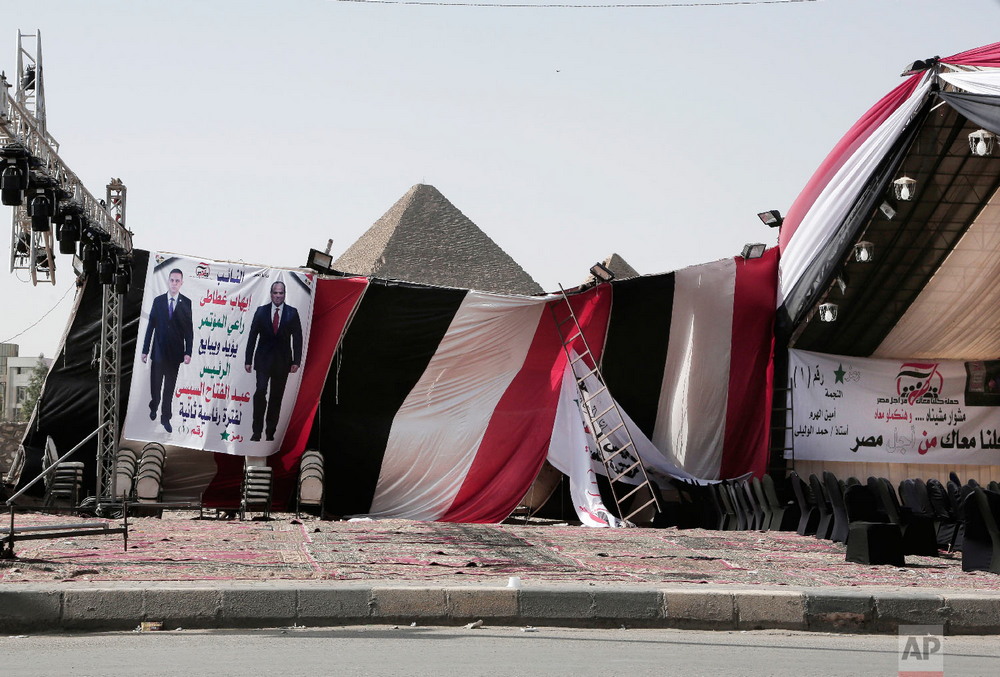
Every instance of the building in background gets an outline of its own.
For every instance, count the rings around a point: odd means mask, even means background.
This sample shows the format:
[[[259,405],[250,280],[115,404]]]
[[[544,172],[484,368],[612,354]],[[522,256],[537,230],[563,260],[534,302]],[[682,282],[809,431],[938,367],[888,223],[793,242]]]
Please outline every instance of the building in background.
[[[8,358],[17,357],[19,352],[19,345],[10,343],[0,343],[0,420],[9,420],[7,406],[7,366]]]
[[[18,346],[13,344],[0,344],[5,351],[12,347],[14,354],[3,357],[3,419],[10,421],[17,421],[30,417],[30,411],[22,411],[23,403],[27,393],[32,373],[40,361],[48,368],[52,364],[52,359],[37,356],[29,357],[23,357],[17,356]]]

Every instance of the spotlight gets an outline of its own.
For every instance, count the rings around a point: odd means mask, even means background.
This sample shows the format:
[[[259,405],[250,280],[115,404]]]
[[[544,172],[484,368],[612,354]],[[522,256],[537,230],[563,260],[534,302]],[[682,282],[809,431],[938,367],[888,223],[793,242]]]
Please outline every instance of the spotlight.
[[[758,217],[762,222],[765,225],[769,227],[780,227],[783,222],[783,218],[778,210],[772,210],[764,212],[758,213]]]
[[[306,266],[320,273],[329,273],[332,269],[333,257],[328,253],[314,249],[310,249]]]
[[[833,303],[824,303],[819,306],[819,314],[821,322],[832,322],[836,321],[838,314],[838,305]]]
[[[984,157],[992,155],[994,144],[996,139],[996,135],[983,129],[980,129],[969,134],[970,151],[977,156]]]
[[[110,285],[114,283],[114,276],[118,267],[117,262],[117,258],[112,251],[107,251],[98,264],[98,281],[103,285]]]
[[[615,274],[601,262],[593,264],[589,271],[593,277],[601,282],[609,282],[615,279]]]
[[[919,59],[906,66],[901,74],[901,77],[905,77],[928,70],[935,66],[938,62],[940,57],[936,56],[928,59]]]
[[[131,282],[131,264],[128,262],[123,262],[118,267],[114,274],[114,291],[116,294],[123,295],[127,293]]]
[[[100,258],[100,247],[98,243],[93,240],[88,238],[87,242],[81,241],[80,256],[82,264],[82,269],[85,274],[92,274],[97,272],[98,266],[98,262]]]
[[[82,227],[82,220],[78,209],[74,205],[70,204],[56,216],[57,230],[56,235],[60,245],[60,253],[69,255],[76,252],[77,243],[80,238]]]
[[[879,209],[888,220],[893,219],[897,211],[887,201],[883,201],[880,206]]]
[[[893,181],[894,193],[896,198],[901,201],[911,201],[913,198],[916,181],[910,177],[904,176]]]
[[[40,191],[29,199],[27,211],[31,219],[31,229],[36,232],[48,232],[50,229],[50,219],[55,213],[55,202],[54,197],[48,190],[38,190]]]
[[[741,253],[742,258],[747,259],[754,259],[762,257],[762,256],[766,249],[766,245],[761,243],[754,243],[752,244],[746,244]]]

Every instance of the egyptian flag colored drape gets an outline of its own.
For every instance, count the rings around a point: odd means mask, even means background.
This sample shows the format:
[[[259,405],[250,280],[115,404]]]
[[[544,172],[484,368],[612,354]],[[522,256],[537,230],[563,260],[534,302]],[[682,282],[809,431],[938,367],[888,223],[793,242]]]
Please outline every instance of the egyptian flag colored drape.
[[[279,452],[260,461],[273,467],[275,508],[294,505],[298,460],[306,446],[319,448],[326,461],[326,513],[333,514],[492,523],[504,519],[525,494],[558,437],[556,417],[566,357],[549,307],[564,303],[561,296],[522,297],[358,278],[317,279],[308,360],[287,434]],[[569,293],[593,356],[600,360],[610,390],[666,460],[699,477],[716,478],[763,471],[766,464],[770,366],[777,254],[775,250],[756,260],[729,259],[665,274],[618,281]],[[238,504],[243,458],[171,446],[168,450],[163,485],[165,500],[202,500],[207,507],[231,508]],[[74,331],[91,331],[94,313],[80,309],[83,326],[71,325],[67,341],[74,344]],[[32,454],[40,454],[46,432],[44,415],[29,445]],[[59,421],[71,418],[73,404],[51,396],[61,409]]]

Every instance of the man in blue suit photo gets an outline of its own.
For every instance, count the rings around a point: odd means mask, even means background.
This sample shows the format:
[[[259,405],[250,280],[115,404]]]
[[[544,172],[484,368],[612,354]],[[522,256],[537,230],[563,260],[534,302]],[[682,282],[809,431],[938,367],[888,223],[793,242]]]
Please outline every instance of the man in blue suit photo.
[[[275,281],[270,288],[271,303],[258,307],[252,321],[246,350],[245,369],[249,373],[256,369],[256,387],[253,398],[253,423],[251,441],[260,441],[262,431],[266,434],[266,441],[273,441],[277,426],[284,391],[289,374],[297,372],[300,366],[302,351],[302,329],[298,311],[285,303],[285,282]]]
[[[160,407],[160,421],[166,431],[171,434],[172,404],[180,363],[190,364],[193,345],[192,303],[189,298],[178,293],[184,281],[182,271],[175,268],[168,274],[168,292],[154,298],[151,308],[140,359],[145,364],[151,358],[150,388],[151,392],[150,409],[150,419],[155,420]]]

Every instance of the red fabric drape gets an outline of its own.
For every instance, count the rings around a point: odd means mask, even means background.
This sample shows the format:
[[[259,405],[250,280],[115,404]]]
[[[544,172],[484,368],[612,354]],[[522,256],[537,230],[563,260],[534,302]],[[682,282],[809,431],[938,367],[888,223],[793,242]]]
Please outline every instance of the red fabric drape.
[[[529,489],[547,456],[566,358],[549,307],[543,310],[527,359],[497,405],[475,459],[457,496],[440,521],[459,522],[496,523],[506,518]],[[605,284],[569,298],[596,359],[600,359],[607,331],[612,296],[611,285]],[[560,318],[565,317],[565,307],[561,300],[551,302]],[[577,352],[582,352],[582,340],[574,343]],[[563,325],[563,332],[570,331],[571,322]]]
[[[274,507],[278,509],[287,507],[288,498],[293,498],[299,458],[305,449],[334,354],[349,318],[368,284],[367,278],[317,279],[307,354],[298,394],[280,450],[268,458],[268,463],[273,469],[273,487]],[[217,473],[203,495],[203,504],[210,508],[226,508],[238,505],[244,464],[243,457],[224,454],[215,454]]]
[[[752,260],[736,259],[736,269],[726,426],[719,478],[732,478],[750,471],[759,476],[766,472],[769,452],[768,446],[772,396],[774,301],[777,286],[778,248],[767,250],[762,258]]]
[[[948,57],[941,58],[940,61],[946,64],[984,67],[1000,67],[1000,42],[997,42],[953,55]]]
[[[779,235],[779,246],[782,251],[794,234],[799,224],[836,173],[868,137],[905,101],[913,94],[921,79],[921,74],[911,76],[879,101],[858,120],[832,150],[818,168],[790,208],[785,216]]]

